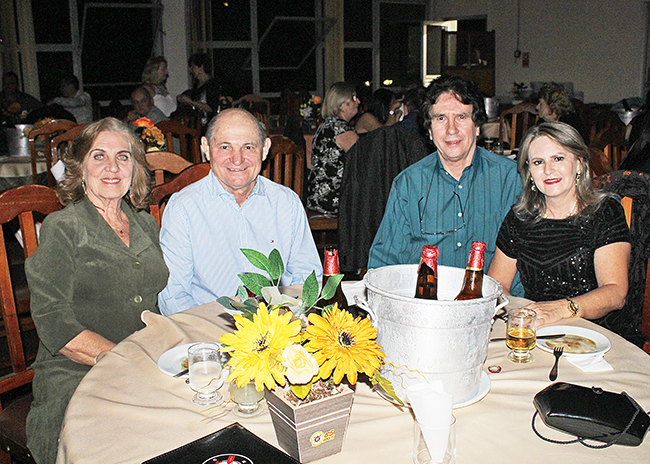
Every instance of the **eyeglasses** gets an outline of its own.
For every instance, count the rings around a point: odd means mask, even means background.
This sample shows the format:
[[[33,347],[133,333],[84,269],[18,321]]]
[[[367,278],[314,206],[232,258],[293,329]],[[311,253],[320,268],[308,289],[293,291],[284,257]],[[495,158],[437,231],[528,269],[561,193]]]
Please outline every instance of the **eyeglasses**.
[[[427,192],[426,201],[423,196],[418,202],[418,210],[419,216],[420,228],[422,235],[444,235],[456,232],[461,230],[465,228],[464,209],[460,197],[457,192],[453,192],[454,197],[458,202],[458,206],[460,210],[460,214],[462,221],[462,226],[458,227],[454,229],[443,231],[431,232],[425,231],[423,223],[423,219],[427,204],[428,204],[429,195],[431,187],[431,183]],[[421,208],[422,200],[425,200],[424,207]]]

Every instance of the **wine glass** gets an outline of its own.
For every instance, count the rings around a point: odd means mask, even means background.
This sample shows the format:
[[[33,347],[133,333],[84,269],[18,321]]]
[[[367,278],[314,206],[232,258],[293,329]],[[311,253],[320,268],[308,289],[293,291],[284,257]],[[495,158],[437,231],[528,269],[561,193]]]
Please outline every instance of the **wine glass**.
[[[196,392],[192,400],[195,404],[204,405],[215,405],[223,402],[223,396],[217,391],[223,384],[221,377],[222,366],[220,360],[219,347],[216,343],[206,342],[192,344],[188,349],[188,361],[190,388]]]
[[[530,309],[521,308],[517,309],[513,309],[508,312],[506,339],[506,345],[512,350],[508,355],[508,359],[517,363],[525,363],[530,362],[533,358],[530,352],[536,345],[536,312]]]
[[[256,390],[254,381],[251,381],[238,388],[236,382],[232,382],[230,388],[230,394],[232,401],[236,403],[237,407],[233,411],[236,416],[244,418],[255,417],[261,410],[259,403],[263,397],[264,393]]]

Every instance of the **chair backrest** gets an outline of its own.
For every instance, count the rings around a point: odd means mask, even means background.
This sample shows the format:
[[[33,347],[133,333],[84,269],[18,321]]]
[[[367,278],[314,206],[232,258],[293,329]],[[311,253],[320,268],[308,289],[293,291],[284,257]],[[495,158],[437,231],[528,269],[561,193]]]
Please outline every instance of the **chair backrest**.
[[[305,154],[303,149],[299,147],[290,139],[281,135],[275,135],[270,137],[272,142],[269,154],[262,168],[261,175],[292,189],[303,201],[303,190],[305,174]]]
[[[41,139],[44,144],[43,148],[46,164],[48,181],[48,185],[52,187],[56,186],[56,181],[50,171],[52,164],[51,158],[52,144],[52,139],[56,136],[72,128],[78,124],[68,120],[53,120],[38,128],[34,128],[28,135],[30,148],[32,169],[33,183],[37,184],[37,150],[36,143],[37,139]]]
[[[625,156],[627,149],[627,144],[625,139],[626,127],[617,114],[610,110],[606,109],[595,112],[590,122],[590,147],[601,150],[604,152],[612,167],[616,170]]]
[[[180,122],[186,126],[191,128],[195,130],[200,133],[202,128],[201,126],[202,118],[202,114],[199,110],[193,109],[190,105],[184,104],[179,104],[176,110],[170,114],[170,120],[175,120]]]
[[[154,172],[155,181],[155,185],[160,185],[165,183],[165,171],[174,174],[178,174],[185,169],[193,164],[189,161],[173,152],[163,151],[152,151],[145,154],[150,170]]]
[[[632,248],[628,276],[628,293],[625,305],[621,310],[610,313],[603,318],[602,325],[618,333],[632,342],[644,348],[650,354],[650,278],[650,268],[649,264],[650,252],[650,175],[640,173],[632,171],[614,171],[593,180],[595,185],[603,191],[615,193],[621,197],[630,229],[632,240]]]
[[[612,171],[613,171],[610,161],[606,154],[601,150],[594,148],[590,147],[588,148],[589,154],[589,164],[591,173],[593,178],[604,175]]]
[[[189,127],[177,120],[168,120],[160,122],[156,125],[165,136],[168,151],[176,152],[174,145],[174,138],[178,137],[180,155],[189,161],[196,164],[201,163],[200,138],[200,132]]]
[[[233,102],[233,107],[243,108],[250,112],[265,125],[268,131],[269,126],[270,108],[270,102],[267,100],[255,94],[248,94]]]
[[[156,219],[160,226],[164,208],[171,194],[179,191],[185,187],[207,176],[210,171],[210,164],[206,162],[193,165],[180,172],[174,179],[169,182],[158,185],[153,188],[151,194],[150,212]]]
[[[499,141],[503,144],[505,140],[510,145],[510,149],[518,148],[522,137],[528,129],[537,123],[538,116],[529,105],[520,104],[502,112],[500,116]]]
[[[54,137],[51,142],[51,156],[52,162],[58,159],[62,159],[63,155],[69,150],[72,143],[76,140],[80,133],[88,124],[78,124],[70,129]]]
[[[0,394],[31,382],[34,373],[26,364],[24,349],[9,268],[9,262],[3,228],[0,226],[0,307],[12,368],[12,372],[0,377]],[[37,249],[37,237],[33,213],[38,213],[46,215],[58,210],[62,207],[53,189],[38,185],[28,185],[13,188],[0,193],[0,224],[6,224],[18,216],[23,243],[25,257],[29,257]]]

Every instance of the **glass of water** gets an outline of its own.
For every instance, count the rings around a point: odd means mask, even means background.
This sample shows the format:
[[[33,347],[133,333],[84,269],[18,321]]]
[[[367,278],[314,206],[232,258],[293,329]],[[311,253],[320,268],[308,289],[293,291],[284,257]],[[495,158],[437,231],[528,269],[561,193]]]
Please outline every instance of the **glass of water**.
[[[236,382],[232,382],[230,388],[230,395],[233,402],[237,404],[237,407],[233,411],[236,416],[245,418],[250,417],[255,417],[260,412],[261,408],[259,403],[262,399],[264,395],[264,391],[257,391],[254,381],[251,381],[238,388]]]
[[[222,366],[220,361],[219,344],[208,342],[202,342],[190,346],[188,350],[188,362],[190,386],[192,390],[196,392],[193,398],[193,403],[201,405],[215,405],[223,402],[223,396],[217,391],[223,384],[221,377]]]

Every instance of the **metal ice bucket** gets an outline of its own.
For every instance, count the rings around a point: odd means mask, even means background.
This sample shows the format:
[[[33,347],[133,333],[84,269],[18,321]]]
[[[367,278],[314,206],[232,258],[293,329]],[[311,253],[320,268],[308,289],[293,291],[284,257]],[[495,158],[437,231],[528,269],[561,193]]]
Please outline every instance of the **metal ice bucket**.
[[[24,156],[31,157],[28,136],[24,135],[24,130],[29,127],[34,127],[31,125],[19,124],[14,127],[7,127],[3,128],[6,135],[9,152],[9,156]]]
[[[413,298],[417,277],[417,265],[396,265],[369,270],[363,279],[367,290],[367,308],[378,333],[377,340],[386,355],[386,364],[382,368],[382,375],[390,380],[398,397],[406,402],[405,388],[412,384],[423,382],[422,376],[429,380],[441,380],[445,391],[454,396],[454,404],[463,403],[478,394],[483,364],[486,358],[489,336],[495,311],[506,304],[507,300],[497,307],[497,299],[502,293],[502,286],[494,279],[486,275],[483,282],[483,298],[463,301],[453,301],[462,286],[465,269],[443,266],[438,267],[438,300],[426,300]]]

